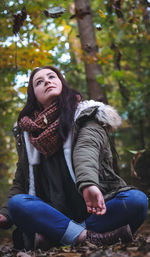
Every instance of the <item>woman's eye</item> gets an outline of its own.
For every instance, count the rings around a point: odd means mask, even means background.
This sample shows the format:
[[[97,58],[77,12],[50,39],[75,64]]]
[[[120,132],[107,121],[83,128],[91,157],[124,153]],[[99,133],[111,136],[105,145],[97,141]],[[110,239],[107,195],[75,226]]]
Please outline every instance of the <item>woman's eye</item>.
[[[42,80],[39,80],[36,85],[38,86],[39,85],[42,83]]]
[[[51,79],[56,77],[54,75],[50,75],[49,78]]]

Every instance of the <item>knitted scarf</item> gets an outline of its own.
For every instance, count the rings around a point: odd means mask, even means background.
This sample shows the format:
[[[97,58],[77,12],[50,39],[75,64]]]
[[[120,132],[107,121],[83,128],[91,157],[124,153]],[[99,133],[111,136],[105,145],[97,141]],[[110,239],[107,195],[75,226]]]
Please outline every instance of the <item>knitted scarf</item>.
[[[29,132],[29,137],[30,141],[36,149],[44,155],[46,156],[49,155],[49,156],[57,152],[57,151],[60,147],[62,143],[60,138],[58,134],[59,118],[59,111],[58,104],[55,102],[41,112],[35,111],[32,119],[27,116],[23,117],[19,122],[19,126],[25,131]]]

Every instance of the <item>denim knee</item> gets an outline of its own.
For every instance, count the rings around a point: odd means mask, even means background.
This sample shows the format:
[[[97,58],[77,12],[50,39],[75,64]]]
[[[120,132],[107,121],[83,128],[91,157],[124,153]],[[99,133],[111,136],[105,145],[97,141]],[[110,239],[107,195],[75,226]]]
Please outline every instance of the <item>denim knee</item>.
[[[142,219],[144,220],[146,218],[148,211],[148,196],[147,198],[146,194],[139,190],[131,190],[132,206],[130,207],[135,209],[133,210],[138,212],[138,214],[140,214]]]
[[[25,194],[18,194],[14,196],[9,200],[8,205],[8,209],[10,213],[15,212],[17,211],[20,206],[21,205],[22,205],[24,201],[23,201],[26,195],[27,196],[26,194]]]

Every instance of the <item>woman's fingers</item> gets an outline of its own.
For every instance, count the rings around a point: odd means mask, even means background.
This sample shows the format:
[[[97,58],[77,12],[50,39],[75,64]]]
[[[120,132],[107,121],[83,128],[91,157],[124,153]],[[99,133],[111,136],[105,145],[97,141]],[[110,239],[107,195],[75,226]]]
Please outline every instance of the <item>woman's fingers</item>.
[[[91,203],[90,207],[89,205],[87,209],[89,213],[95,214],[98,215],[102,215],[106,213],[106,206],[104,201],[103,198],[99,197],[101,198],[97,200],[99,201],[95,202],[93,205]]]
[[[87,207],[87,211],[90,213],[92,213],[92,208],[88,206]]]
[[[96,213],[96,208],[94,207],[87,206],[87,211],[90,213]]]
[[[87,206],[87,211],[92,214],[101,215],[105,214],[106,210],[106,208],[103,196],[101,192],[97,187],[93,185],[94,186],[90,186],[83,188],[83,196]]]
[[[98,208],[97,206],[98,210],[98,214],[99,212],[101,216],[102,215],[105,214],[106,210],[106,207],[103,196],[101,195],[103,194],[99,195],[98,202],[97,201]]]
[[[101,215],[105,214],[106,210],[106,208],[92,207],[87,207],[87,211],[92,214]]]
[[[101,210],[102,209],[98,208],[96,210],[96,215],[101,215]]]
[[[95,212],[93,212],[97,215],[102,215],[106,213],[106,208],[95,208]]]
[[[93,207],[92,209],[92,213],[95,214],[96,214],[97,210],[97,208]]]

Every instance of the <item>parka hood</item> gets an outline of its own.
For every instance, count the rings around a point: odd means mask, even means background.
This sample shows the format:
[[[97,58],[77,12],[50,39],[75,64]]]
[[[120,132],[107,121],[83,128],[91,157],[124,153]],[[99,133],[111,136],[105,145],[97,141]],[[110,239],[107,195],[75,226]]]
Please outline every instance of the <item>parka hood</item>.
[[[78,104],[75,114],[75,116],[74,120],[76,121],[80,119],[85,116],[91,116],[93,112],[94,114],[95,112],[95,117],[98,121],[103,123],[107,126],[108,125],[114,130],[118,128],[121,124],[122,123],[122,119],[121,118],[117,112],[112,106],[104,104],[105,103],[95,101],[93,100],[85,100],[87,101],[83,101]]]

